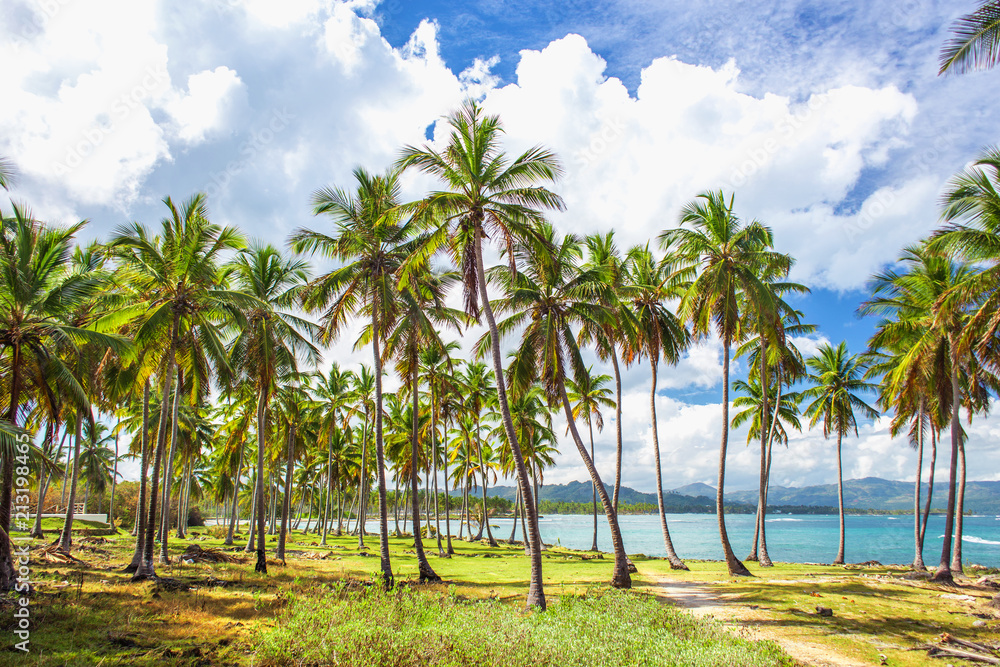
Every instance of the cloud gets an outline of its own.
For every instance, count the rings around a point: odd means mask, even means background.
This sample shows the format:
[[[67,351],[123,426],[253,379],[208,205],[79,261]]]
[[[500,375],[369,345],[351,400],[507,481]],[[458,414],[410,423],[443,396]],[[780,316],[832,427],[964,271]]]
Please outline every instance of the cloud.
[[[198,143],[204,140],[208,134],[224,130],[236,120],[247,104],[245,84],[236,72],[224,66],[220,66],[213,70],[190,75],[188,79],[188,92],[167,103],[165,108],[178,124],[177,136],[186,143]]]

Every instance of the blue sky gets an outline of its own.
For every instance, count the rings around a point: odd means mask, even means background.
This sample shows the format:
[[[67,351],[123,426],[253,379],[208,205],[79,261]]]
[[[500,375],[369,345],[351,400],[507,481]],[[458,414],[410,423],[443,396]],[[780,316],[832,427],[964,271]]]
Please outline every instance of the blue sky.
[[[151,0],[54,0],[44,3],[9,0],[0,11],[3,104],[0,108],[0,153],[11,157],[20,172],[13,198],[28,201],[38,217],[62,224],[88,217],[87,238],[101,238],[127,220],[158,223],[164,195],[179,200],[206,190],[213,219],[280,246],[296,227],[321,225],[308,210],[309,193],[327,184],[349,186],[351,168],[385,169],[403,144],[441,139],[437,120],[468,96],[478,97],[505,122],[507,149],[513,152],[541,142],[560,154],[566,174],[558,186],[568,210],[551,217],[557,230],[586,233],[614,228],[621,246],[643,242],[675,224],[680,207],[706,188],[736,193],[736,213],[773,226],[778,248],[797,257],[793,277],[814,290],[798,304],[819,332],[799,342],[806,353],[825,341],[847,340],[852,351],[862,350],[875,324],[855,317],[868,277],[937,225],[939,195],[948,178],[997,140],[996,72],[938,78],[936,58],[950,23],[975,3],[904,0],[897,3],[756,1],[667,3],[637,0],[538,3],[525,0],[478,0],[464,3],[355,0],[206,0],[177,5]],[[722,359],[717,341],[707,341],[661,375],[658,411],[667,486],[714,479]],[[913,478],[915,460],[904,444],[889,437],[884,420],[868,425],[844,450],[847,477]],[[626,372],[626,480],[644,491],[652,486],[647,370],[641,365]],[[775,467],[775,484],[797,485],[832,482],[831,445],[812,430],[796,437]],[[974,421],[969,450],[981,479],[1000,479],[1000,456],[995,447],[997,419]],[[729,476],[734,489],[754,486],[753,451],[734,445]],[[549,481],[585,478],[573,448],[566,448]],[[326,357],[348,366],[368,361],[347,336]],[[611,430],[599,436],[598,465],[607,470],[612,457]],[[407,177],[406,195],[417,198],[434,184],[422,177]]]

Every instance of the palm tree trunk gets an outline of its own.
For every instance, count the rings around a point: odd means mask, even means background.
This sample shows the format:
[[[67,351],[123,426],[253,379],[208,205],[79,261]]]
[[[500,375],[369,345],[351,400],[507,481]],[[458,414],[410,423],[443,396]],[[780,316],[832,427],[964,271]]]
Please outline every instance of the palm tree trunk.
[[[116,488],[116,484],[118,473],[118,434],[116,431],[115,440],[115,456],[114,467],[112,477],[112,487],[109,502],[108,523],[115,531],[117,534],[117,528],[114,523],[114,500]]]
[[[722,413],[722,431],[719,460],[717,498],[717,520],[722,545],[730,576],[752,576],[749,571],[735,556],[729,542],[725,524],[724,487],[725,474],[729,427],[729,379],[730,345],[729,337],[725,336],[723,342],[723,380]]]
[[[964,437],[959,440],[959,465],[955,517],[955,532],[951,568],[953,574],[963,574],[962,557],[962,544],[964,509],[964,497],[966,482],[966,458],[965,457]]]
[[[542,575],[542,547],[539,535],[537,511],[522,453],[516,434],[511,416],[505,387],[499,335],[489,298],[482,252],[481,230],[480,225],[476,223],[474,236],[476,268],[478,287],[481,297],[482,311],[486,317],[490,332],[491,353],[498,394],[498,401],[504,426],[511,449],[523,498],[525,499],[528,534],[531,545],[531,573],[526,605],[544,610],[546,606]]]
[[[617,515],[597,470],[583,443],[576,426],[565,385],[560,383],[564,411],[574,442],[591,477],[595,490],[599,493],[611,533],[612,543],[615,556],[615,565],[611,585],[615,588],[631,589],[631,580],[628,567],[628,561],[619,527]]]
[[[615,483],[613,493],[613,505],[616,515],[618,511],[619,501],[619,496],[621,485],[622,457],[623,451],[622,428],[621,420],[622,414],[621,406],[622,402],[622,391],[620,371],[615,345],[611,345],[611,354],[615,378],[616,394],[615,418],[616,426],[616,462]]]
[[[44,538],[44,534],[41,527],[41,522],[45,499],[52,476],[52,473],[42,473],[38,494],[34,524],[30,533],[30,537]],[[48,423],[45,441],[45,452],[50,455],[54,440],[58,433],[59,427],[58,419],[54,419]],[[61,455],[62,443],[61,441],[59,451],[53,460],[57,462]]]
[[[757,525],[754,549],[757,553],[759,565],[763,567],[772,567],[773,565],[768,553],[766,541],[766,501],[768,478],[767,462],[768,440],[768,434],[770,429],[769,416],[768,390],[770,384],[766,354],[768,348],[764,345],[761,351],[762,414],[760,429],[761,452]],[[777,416],[780,404],[775,402],[775,413]]]
[[[464,535],[468,492],[468,483],[467,478],[462,490],[462,498],[463,500],[460,512],[459,521],[459,528],[458,539],[462,540]]]
[[[450,558],[454,553],[452,542],[452,538],[450,526],[450,492],[448,486],[449,481],[448,474],[448,463],[447,442],[445,448],[445,455],[443,459],[443,472],[444,490],[445,512],[445,516],[447,539],[446,557]],[[448,422],[446,419],[444,430],[447,435]]]
[[[365,532],[364,528],[367,512],[367,504],[365,501],[367,482],[367,473],[366,469],[367,457],[368,425],[368,415],[366,410],[363,426],[363,439],[361,463],[361,472],[359,482],[359,504],[360,516],[357,523],[358,535],[358,549],[361,550],[366,548],[364,544],[364,538]]]
[[[837,448],[838,499],[839,523],[839,545],[836,559],[833,562],[834,565],[843,565],[845,561],[845,518],[843,494],[842,457],[842,434],[838,429]]]
[[[71,533],[74,518],[78,479],[80,470],[79,462],[81,446],[83,416],[79,407],[76,411],[76,418],[74,452],[74,463],[64,525],[58,545],[64,550],[69,551],[72,545]],[[7,526],[1,526],[6,530]]]
[[[512,530],[507,543],[512,544],[515,542],[518,520],[520,501],[520,490],[516,488],[516,490],[513,508],[513,513]]]
[[[234,479],[233,490],[232,507],[227,535],[224,544],[227,546],[232,546],[234,539],[234,535],[238,521],[238,503],[239,491],[245,448],[245,443],[241,443],[237,470]]]
[[[924,440],[923,420],[924,414],[924,401],[921,399],[920,408],[917,415],[917,456],[917,469],[914,493],[914,522],[915,556],[911,567],[917,571],[926,571],[922,556],[922,545],[920,537],[921,511],[921,493]]]
[[[446,557],[441,534],[438,482],[438,469],[437,467],[438,459],[436,395],[432,384],[430,388],[431,410],[431,450],[433,485],[433,498],[435,521],[436,538],[439,557]]]
[[[489,524],[489,517],[487,501],[488,493],[488,470],[486,469],[482,449],[483,445],[482,440],[477,440],[477,448],[480,465],[480,471],[483,484],[482,507],[482,522],[476,539],[480,540],[485,526],[489,545],[496,548],[498,545],[491,531]],[[479,435],[479,419],[477,415],[477,438]]]
[[[149,414],[150,382],[148,378],[144,382],[143,397],[143,409],[141,441],[141,468],[138,505],[136,511],[137,538],[133,555],[130,563],[123,572],[132,574],[136,573],[142,561],[145,532],[147,488],[149,445]]]
[[[164,472],[164,483],[163,500],[161,514],[161,539],[159,559],[160,564],[170,564],[168,549],[170,508],[170,494],[174,468],[174,457],[177,449],[176,444],[178,433],[179,409],[183,377],[182,372],[178,367],[177,374],[177,384],[174,390],[174,399],[171,414],[171,433],[169,454]],[[182,511],[178,502],[178,512]]]
[[[257,480],[258,476],[255,471],[252,477],[254,487],[254,491],[251,499],[249,515],[248,532],[248,538],[247,543],[244,549],[245,553],[251,553],[255,552],[256,538],[257,531],[256,524],[256,520],[258,515],[257,511],[258,485]]]
[[[419,582],[441,582],[440,576],[435,573],[427,560],[424,552],[420,526],[420,515],[419,490],[417,476],[419,461],[418,443],[419,431],[419,402],[418,379],[418,366],[415,351],[410,357],[411,375],[412,413],[410,477],[411,492],[413,499],[413,507],[412,511],[414,544],[418,564]]]
[[[927,498],[925,502],[925,506],[921,523],[920,533],[919,537],[921,554],[924,546],[927,524],[931,508],[934,484],[934,479],[937,450],[937,430],[932,424],[930,429],[931,433],[931,458],[929,468],[929,474]]]
[[[333,429],[331,428],[328,440],[328,449],[327,474],[325,482],[326,492],[325,496],[321,545],[326,546],[331,513],[333,508],[332,501],[334,480],[333,473]],[[336,423],[336,415],[334,415],[334,423]]]
[[[383,401],[382,394],[382,362],[379,350],[379,341],[381,333],[378,321],[377,308],[372,307],[372,340],[376,402],[375,409],[375,438],[379,496],[380,543],[380,564],[383,582],[386,589],[392,588],[394,582],[390,559],[388,529],[388,515],[382,420]]]
[[[186,524],[188,505],[188,495],[192,472],[192,457],[188,456],[182,467],[182,474],[181,487],[178,494],[178,510],[176,539],[185,539]]]
[[[265,547],[266,541],[265,526],[264,477],[264,456],[266,444],[266,433],[267,427],[265,419],[268,398],[266,385],[262,381],[259,391],[256,420],[258,441],[257,452],[257,467],[255,496],[256,528],[257,536],[255,572],[267,574]]]
[[[959,420],[960,394],[958,379],[958,361],[953,338],[949,335],[949,344],[951,348],[951,377],[952,399],[951,432],[951,454],[949,474],[949,482],[945,529],[943,540],[941,561],[931,581],[950,584],[954,582],[953,575],[950,568],[952,535],[955,518],[956,496],[956,483],[960,442],[961,438],[961,428]]]
[[[296,429],[292,424],[289,429],[287,450],[288,459],[286,466],[285,484],[280,529],[276,557],[285,563],[285,550],[292,492]]]
[[[667,524],[663,497],[662,476],[660,457],[660,451],[658,439],[658,429],[655,402],[657,381],[657,358],[650,353],[651,379],[650,405],[654,455],[654,461],[657,485],[658,510],[667,558],[671,569],[685,570],[689,569],[683,561],[679,558],[674,549]]]
[[[4,456],[2,463],[2,484],[0,484],[0,528],[3,532],[0,536],[0,591],[6,592],[14,589],[16,585],[16,573],[10,539],[7,533],[11,524],[11,511],[14,492],[14,456]],[[10,404],[6,420],[12,425],[17,426],[17,414],[21,382],[21,345],[15,342],[12,347]]]
[[[598,546],[597,542],[598,538],[597,501],[597,484],[592,481],[592,489],[593,493],[592,502],[593,526],[593,538],[591,551],[598,552]],[[594,461],[594,446],[592,420],[588,411],[587,420],[590,443],[590,455],[591,461]],[[615,510],[615,520],[617,524],[617,510]]]

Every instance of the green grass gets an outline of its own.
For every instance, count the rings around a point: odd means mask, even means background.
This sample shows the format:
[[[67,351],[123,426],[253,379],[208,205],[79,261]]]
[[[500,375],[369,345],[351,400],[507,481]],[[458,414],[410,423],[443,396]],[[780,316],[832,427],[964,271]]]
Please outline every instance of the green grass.
[[[265,630],[255,654],[263,665],[343,665],[347,667],[372,665],[466,667],[512,665],[543,666],[645,666],[740,667],[793,664],[773,643],[754,643],[729,634],[718,625],[703,622],[640,594],[614,591],[593,591],[585,596],[564,596],[544,613],[533,613],[493,600],[464,600],[453,593],[425,593],[403,587],[387,593],[374,586],[355,591],[340,585],[327,594],[294,601],[275,628]]]

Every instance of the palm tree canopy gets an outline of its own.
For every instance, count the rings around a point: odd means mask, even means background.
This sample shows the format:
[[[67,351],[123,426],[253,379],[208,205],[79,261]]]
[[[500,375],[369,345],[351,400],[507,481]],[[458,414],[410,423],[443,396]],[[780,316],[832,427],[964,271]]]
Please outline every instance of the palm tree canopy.
[[[859,355],[850,356],[845,342],[841,342],[836,348],[827,343],[819,349],[817,355],[808,359],[807,364],[813,371],[808,378],[816,385],[802,392],[803,400],[811,400],[804,413],[811,418],[810,427],[814,426],[822,420],[824,437],[828,437],[832,432],[842,436],[852,431],[857,435],[858,429],[855,411],[859,411],[864,418],[876,419],[880,414],[860,398],[858,394],[877,391],[877,386],[864,381],[865,363]]]
[[[963,16],[954,23],[951,31],[952,35],[942,48],[939,60],[939,74],[954,73],[962,74],[970,71],[988,69],[1000,62],[1000,0],[983,0],[979,8],[969,14]]]

